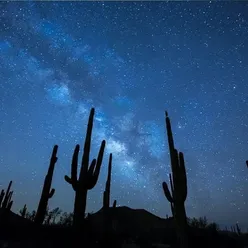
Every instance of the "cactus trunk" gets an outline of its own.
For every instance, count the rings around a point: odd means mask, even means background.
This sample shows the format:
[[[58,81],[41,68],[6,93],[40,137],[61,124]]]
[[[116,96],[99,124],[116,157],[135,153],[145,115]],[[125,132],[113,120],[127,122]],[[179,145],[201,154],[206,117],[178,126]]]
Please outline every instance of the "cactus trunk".
[[[166,111],[166,125],[168,140],[170,154],[172,175],[170,173],[170,183],[171,191],[170,191],[166,182],[163,182],[163,187],[164,193],[167,199],[171,205],[172,214],[174,218],[176,230],[180,245],[180,248],[188,248],[188,238],[187,231],[188,229],[187,218],[184,204],[187,197],[187,176],[185,166],[183,153],[179,152],[175,149],[174,144],[173,136],[170,121],[170,120]]]
[[[111,183],[111,179],[112,163],[112,154],[110,154],[109,159],[108,169],[107,182],[106,180],[105,190],[103,196],[103,207],[104,209],[108,209],[110,205],[110,193]]]
[[[110,208],[110,201],[111,183],[112,163],[112,152],[109,157],[108,170],[107,178],[104,192],[103,197],[103,201],[104,221],[104,231],[103,244],[101,245],[106,246],[112,247],[114,246],[113,239],[113,212],[116,207],[116,199],[114,202],[112,206],[112,208]]]
[[[56,144],[53,149],[52,155],[50,160],[50,164],[49,166],[47,175],[46,175],[45,179],[41,196],[38,207],[35,217],[34,222],[38,224],[42,224],[44,221],[47,209],[49,199],[54,195],[55,189],[51,189],[52,180],[54,171],[55,165],[57,161],[57,156],[56,158],[58,147]]]
[[[73,225],[78,227],[83,225],[83,222],[85,218],[86,205],[87,201],[87,191],[86,189],[84,190],[76,191],[75,194],[74,211],[73,221]]]

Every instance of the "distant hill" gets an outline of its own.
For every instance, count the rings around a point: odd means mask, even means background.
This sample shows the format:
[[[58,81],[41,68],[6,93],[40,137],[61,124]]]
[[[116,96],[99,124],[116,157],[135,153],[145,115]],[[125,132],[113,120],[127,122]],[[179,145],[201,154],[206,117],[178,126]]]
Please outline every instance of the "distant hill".
[[[29,226],[33,224],[33,222],[29,220],[24,218],[17,214],[11,211],[8,214],[8,225],[12,226],[21,227]],[[2,217],[1,216],[4,210],[0,208],[0,217]],[[0,219],[0,224],[4,221],[4,220],[5,219],[1,218]],[[4,217],[6,217],[5,215]]]
[[[128,207],[124,206],[122,207],[110,208],[110,212],[113,212],[113,219],[116,225],[116,228],[120,231],[125,231],[125,229],[138,231],[139,232],[145,232],[155,228],[172,228],[173,226],[172,218],[164,219],[157,216],[143,209],[132,209]],[[8,215],[8,221],[9,225],[14,226],[28,226],[33,225],[33,222],[29,220],[22,217],[14,212],[10,211]],[[104,224],[104,219],[105,215],[104,211],[101,209],[95,213],[90,215],[90,219],[94,228],[102,229]],[[0,216],[3,210],[0,209]],[[1,218],[0,221],[1,224]]]
[[[123,206],[125,207],[116,207],[115,209],[111,208],[109,209],[113,217],[113,221],[116,233],[122,236],[129,236],[134,238],[138,236],[160,236],[158,237],[164,236],[164,230],[171,230],[173,226],[172,218],[163,219],[143,209],[133,209]],[[71,229],[69,228],[66,232],[65,228],[59,227],[53,226],[55,227],[42,227],[42,229],[38,228],[33,222],[22,217],[21,216],[10,211],[9,214],[9,220],[8,225],[11,231],[18,235],[22,235],[21,233],[22,231],[32,233],[38,231],[41,235],[41,231],[46,233],[43,235],[50,235],[50,230],[57,233],[58,230],[61,233],[67,232]],[[104,221],[105,213],[102,209],[97,212],[90,215],[89,220],[92,232],[97,234],[103,234],[106,229],[106,225]],[[5,235],[9,235],[7,229]],[[13,230],[18,230],[19,234]],[[2,223],[0,218],[0,227]],[[22,237],[25,238],[26,234]],[[5,226],[3,228],[5,231]],[[59,237],[61,235],[58,233]]]
[[[172,230],[173,226],[173,218],[164,219],[157,216],[143,209],[132,209],[128,207],[124,206],[122,207],[118,207],[109,209],[112,215],[113,220],[115,229],[117,233],[123,233],[132,236],[137,236],[148,233],[157,233],[161,230]],[[105,214],[102,208],[101,210],[91,215],[90,216],[90,221],[93,229],[99,231],[97,232],[102,232],[104,229],[104,220]]]

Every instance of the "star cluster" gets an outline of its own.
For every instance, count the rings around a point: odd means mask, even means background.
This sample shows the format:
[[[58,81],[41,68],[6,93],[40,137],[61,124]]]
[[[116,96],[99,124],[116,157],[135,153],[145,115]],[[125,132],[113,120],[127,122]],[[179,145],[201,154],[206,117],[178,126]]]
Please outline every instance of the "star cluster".
[[[186,205],[188,216],[205,216],[222,225],[232,225],[239,222],[242,228],[247,227],[248,187],[247,183],[248,173],[245,162],[248,158],[248,56],[248,4],[244,2],[37,2],[24,2],[0,2],[0,186],[5,188],[9,180],[14,180],[14,210],[18,210],[26,203],[31,211],[36,208],[53,145],[59,144],[58,158],[53,183],[56,193],[50,202],[50,207],[59,207],[66,211],[72,211],[74,192],[64,180],[64,175],[70,173],[70,161],[76,143],[83,144],[88,116],[91,106],[96,108],[91,156],[96,156],[102,139],[106,139],[107,145],[100,177],[97,186],[89,193],[87,211],[97,211],[101,206],[107,171],[108,153],[113,152],[112,201],[116,199],[118,204],[136,208],[144,208],[162,217],[170,213],[170,207],[163,194],[161,184],[164,180],[168,181],[170,166],[165,130],[164,110],[168,110],[171,120],[177,148],[185,153],[189,190]]]

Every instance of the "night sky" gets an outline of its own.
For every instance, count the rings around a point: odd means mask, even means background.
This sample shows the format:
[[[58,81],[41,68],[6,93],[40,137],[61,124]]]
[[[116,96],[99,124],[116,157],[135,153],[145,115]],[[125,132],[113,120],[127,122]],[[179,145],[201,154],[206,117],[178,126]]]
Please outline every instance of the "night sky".
[[[64,175],[69,174],[72,154],[76,143],[83,145],[90,107],[95,107],[96,113],[93,132],[92,159],[96,156],[102,139],[106,139],[107,145],[102,168],[97,186],[88,195],[87,212],[99,210],[102,204],[102,196],[105,185],[109,152],[113,152],[113,166],[111,203],[116,199],[119,206],[128,206],[132,208],[143,208],[161,217],[171,214],[169,204],[163,194],[162,181],[167,181],[170,168],[164,111],[168,111],[172,124],[176,147],[185,154],[189,190],[186,205],[188,217],[205,217],[222,225],[233,225],[238,221],[241,227],[248,227],[248,170],[245,165],[248,155],[248,3],[242,2],[70,2],[0,2],[0,188],[6,188],[9,180],[13,180],[14,198],[13,210],[18,211],[26,202],[29,210],[36,209],[53,146],[59,144],[58,157],[52,186],[56,189],[55,195],[49,202],[50,208],[59,207],[65,211],[73,211],[74,191],[64,180]]]

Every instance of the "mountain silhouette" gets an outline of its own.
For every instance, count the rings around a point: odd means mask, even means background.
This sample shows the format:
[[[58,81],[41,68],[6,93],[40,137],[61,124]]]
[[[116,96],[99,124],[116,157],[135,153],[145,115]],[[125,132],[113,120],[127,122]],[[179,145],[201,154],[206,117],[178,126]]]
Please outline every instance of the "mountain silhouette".
[[[153,229],[166,228],[173,228],[173,223],[172,218],[164,219],[157,216],[143,209],[134,209],[124,206],[120,207],[112,208],[108,209],[110,210],[113,221],[114,228],[119,232],[138,233],[143,233],[149,231]],[[99,211],[91,215],[90,216],[90,220],[94,228],[99,228],[99,229],[103,228],[104,222],[105,213],[103,209],[100,209]]]
[[[175,247],[176,241],[176,231],[175,233],[173,218],[171,217],[164,219],[157,216],[143,209],[134,209],[124,206],[121,207],[111,208],[108,209],[110,214],[112,222],[113,230],[112,230],[115,235],[122,240],[131,239],[140,244],[145,243],[145,244],[160,243],[169,244]],[[57,247],[67,247],[70,243],[71,238],[74,237],[74,230],[70,227],[65,227],[57,225],[47,226],[48,225],[37,226],[31,221],[22,217],[21,216],[10,211],[8,214],[8,221],[6,225],[2,225],[4,220],[0,219],[1,226],[0,235],[0,240],[41,240],[46,246],[46,240],[56,240]],[[241,247],[237,241],[237,240],[221,232],[218,233],[197,228],[191,228],[191,238],[193,242],[191,247],[210,247],[214,244],[218,247],[220,241],[226,247]],[[91,214],[86,218],[89,225],[86,229],[92,233],[94,238],[91,240],[99,240],[105,234],[106,224],[106,211],[101,209],[95,213]],[[0,217],[1,213],[2,209],[0,209]]]

